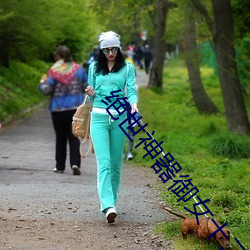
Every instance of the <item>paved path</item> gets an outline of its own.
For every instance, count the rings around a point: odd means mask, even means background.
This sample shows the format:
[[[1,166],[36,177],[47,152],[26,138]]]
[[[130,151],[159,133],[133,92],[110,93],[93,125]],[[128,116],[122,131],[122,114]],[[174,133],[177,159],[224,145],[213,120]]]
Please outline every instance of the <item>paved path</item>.
[[[68,216],[76,220],[80,218],[88,220],[105,220],[99,210],[99,200],[97,195],[96,182],[96,164],[95,155],[93,154],[82,160],[82,176],[73,176],[68,162],[65,174],[57,174],[52,171],[55,165],[54,156],[54,134],[49,114],[46,107],[15,126],[0,133],[0,172],[1,208],[5,208],[14,207],[18,204],[23,204],[20,209],[23,215],[30,216],[31,210],[42,206],[44,210],[48,204],[53,204],[55,200],[66,205],[65,199],[74,200],[74,206],[78,208],[78,213],[66,214],[62,216]],[[160,221],[162,218],[161,214],[150,213],[153,205],[147,198],[147,192],[151,190],[148,186],[152,185],[156,180],[156,176],[151,176],[152,170],[144,168],[135,168],[125,165],[123,169],[123,180],[121,189],[120,200],[118,207],[121,212],[120,219],[125,219],[129,221],[137,220],[143,222]],[[138,211],[129,215],[123,214],[127,209],[128,205],[131,209],[138,202]],[[28,209],[23,205],[29,202],[31,198],[34,198],[34,204]],[[60,219],[62,210],[60,209],[52,215]],[[147,216],[144,215],[147,210]],[[32,216],[40,216],[35,214]]]
[[[137,76],[136,77],[136,82],[138,86],[139,87],[143,87],[147,86],[148,82],[148,75],[145,74],[144,71],[137,68],[136,71]]]
[[[32,249],[56,249],[118,249],[139,249],[159,249],[166,248],[167,243],[155,238],[152,231],[155,223],[168,219],[166,213],[160,210],[158,194],[152,187],[159,181],[151,169],[135,167],[124,164],[122,182],[119,201],[117,205],[118,216],[115,228],[107,226],[104,216],[100,211],[96,185],[96,162],[94,154],[82,160],[82,176],[73,176],[69,163],[64,174],[57,174],[52,171],[55,165],[54,156],[54,134],[49,112],[46,108],[41,109],[31,116],[10,127],[0,130],[0,249]],[[148,78],[143,74],[138,74],[138,85],[143,85],[143,81]],[[59,233],[60,226],[64,228],[71,228],[69,233],[67,229]],[[56,235],[60,235],[60,243],[56,239]],[[78,235],[72,234],[77,229]],[[56,225],[59,229],[54,232]],[[111,235],[111,239],[105,240]],[[26,222],[25,226],[21,224]]]

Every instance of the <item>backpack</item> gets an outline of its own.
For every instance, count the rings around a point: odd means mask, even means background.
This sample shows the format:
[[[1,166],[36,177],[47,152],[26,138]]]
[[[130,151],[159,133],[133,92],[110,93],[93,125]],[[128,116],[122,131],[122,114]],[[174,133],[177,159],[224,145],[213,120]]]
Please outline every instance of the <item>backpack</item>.
[[[73,135],[79,139],[81,141],[79,151],[80,149],[80,154],[82,158],[84,158],[88,155],[91,150],[93,154],[93,146],[92,141],[90,137],[90,118],[92,107],[92,103],[86,103],[88,96],[86,95],[84,99],[84,101],[77,109],[72,119],[72,131]],[[88,139],[89,141],[89,148],[86,153],[83,153],[83,146]]]

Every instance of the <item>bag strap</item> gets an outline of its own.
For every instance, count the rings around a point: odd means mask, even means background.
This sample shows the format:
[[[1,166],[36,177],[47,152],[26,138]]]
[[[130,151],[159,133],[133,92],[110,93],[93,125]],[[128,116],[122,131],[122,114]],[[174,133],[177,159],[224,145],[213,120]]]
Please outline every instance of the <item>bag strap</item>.
[[[95,61],[91,64],[93,64],[92,67],[92,75],[91,73],[92,76],[92,80],[93,86],[95,89],[94,82],[94,71]]]
[[[88,117],[86,133],[85,136],[82,141],[79,148],[80,154],[82,158],[88,157],[87,156],[90,152],[91,150],[93,154],[93,145],[92,140],[90,134],[90,114]],[[86,153],[83,152],[83,146],[89,139],[89,147]]]
[[[86,93],[83,103],[83,106],[84,104],[85,106],[88,96]]]
[[[94,152],[93,145],[91,137],[88,138],[90,139],[88,139],[84,138],[80,145],[79,149],[81,157],[83,158],[87,157],[87,156],[90,152],[90,150],[93,154]],[[83,152],[83,145],[89,140],[89,147],[86,153]]]

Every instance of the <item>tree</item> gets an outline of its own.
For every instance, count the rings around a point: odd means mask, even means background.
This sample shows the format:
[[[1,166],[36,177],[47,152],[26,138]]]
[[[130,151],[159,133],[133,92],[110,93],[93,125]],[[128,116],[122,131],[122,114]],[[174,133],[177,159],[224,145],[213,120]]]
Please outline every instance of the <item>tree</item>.
[[[121,40],[124,50],[126,45],[131,42],[140,43],[141,41],[140,35],[141,31],[147,27],[148,34],[151,35],[152,25],[153,27],[152,20],[154,16],[154,4],[155,0],[142,0],[138,1],[130,0],[124,0],[120,1],[114,0],[110,0],[107,5],[107,0],[93,0],[92,5],[96,14],[98,21],[102,26],[103,29],[100,31],[111,30],[116,32],[121,36]]]
[[[34,10],[34,2],[30,0],[24,2],[11,0],[2,0],[0,3],[0,8],[4,14],[12,13],[4,20],[0,20],[0,50],[4,57],[1,56],[1,64],[8,68],[10,59],[16,59],[26,61],[33,57],[37,58],[37,51],[44,51],[45,45],[49,46],[53,44],[54,38],[48,31],[45,27],[48,19],[44,19],[44,14],[47,6],[39,1],[36,2],[36,7]],[[49,8],[46,14],[50,15]],[[56,37],[57,32],[55,31],[54,37]]]
[[[187,3],[185,7],[185,26],[184,31],[185,48],[186,62],[188,70],[189,79],[191,90],[197,109],[202,113],[207,113],[209,114],[218,112],[218,108],[216,106],[211,100],[207,94],[202,83],[200,72],[200,59],[198,51],[197,53],[196,34],[195,16],[190,14],[193,13],[193,6]]]
[[[166,23],[168,10],[173,7],[177,7],[178,6],[174,3],[170,2],[167,0],[157,0],[156,3],[155,27],[155,32],[153,44],[154,53],[152,65],[150,72],[148,87],[150,88],[152,87],[156,87],[162,89],[163,85],[163,81],[162,80],[164,63],[166,50],[166,43],[164,39],[165,32],[166,28]]]
[[[36,0],[34,9],[34,0],[19,1],[13,0],[1,0],[0,3],[0,63],[8,68],[11,59],[27,62],[37,59],[48,60],[55,48],[60,44],[65,43],[71,50],[74,58],[82,60],[83,50],[90,47],[91,49],[94,35],[94,29],[89,27],[95,27],[95,19],[88,15],[93,13],[90,11],[85,11],[87,5],[89,1],[85,0],[81,0],[72,2],[62,0],[52,1]]]
[[[204,17],[212,35],[214,44],[218,69],[218,73],[221,87],[228,129],[230,132],[234,132],[238,134],[250,134],[250,126],[249,122],[243,94],[238,74],[234,44],[233,17],[230,0],[212,0],[212,4],[214,16],[214,22],[203,3],[199,0],[191,0],[194,5]]]

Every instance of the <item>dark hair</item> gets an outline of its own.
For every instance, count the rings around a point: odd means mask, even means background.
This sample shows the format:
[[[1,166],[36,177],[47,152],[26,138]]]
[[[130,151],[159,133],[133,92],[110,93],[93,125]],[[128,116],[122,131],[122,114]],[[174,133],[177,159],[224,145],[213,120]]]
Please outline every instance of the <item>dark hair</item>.
[[[105,55],[103,53],[101,49],[98,57],[96,65],[96,72],[104,75],[109,74],[109,71],[107,63],[107,59]],[[113,72],[117,72],[126,65],[125,60],[119,48],[117,54],[117,55],[115,59],[115,64],[112,70]]]
[[[61,57],[59,58],[64,60],[64,62],[69,62],[73,61],[73,59],[71,55],[71,53],[68,47],[64,45],[62,45],[58,47],[54,53],[55,58]]]

